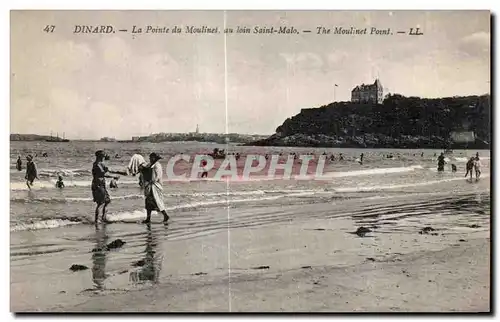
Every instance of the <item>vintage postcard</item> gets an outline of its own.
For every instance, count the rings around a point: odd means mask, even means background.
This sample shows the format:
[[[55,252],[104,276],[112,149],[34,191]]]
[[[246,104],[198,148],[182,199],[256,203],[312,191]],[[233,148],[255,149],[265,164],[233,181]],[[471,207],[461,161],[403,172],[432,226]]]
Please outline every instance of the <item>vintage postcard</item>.
[[[10,14],[11,37],[10,231],[10,295],[12,312],[490,312],[490,284],[491,12],[482,11],[15,11]]]

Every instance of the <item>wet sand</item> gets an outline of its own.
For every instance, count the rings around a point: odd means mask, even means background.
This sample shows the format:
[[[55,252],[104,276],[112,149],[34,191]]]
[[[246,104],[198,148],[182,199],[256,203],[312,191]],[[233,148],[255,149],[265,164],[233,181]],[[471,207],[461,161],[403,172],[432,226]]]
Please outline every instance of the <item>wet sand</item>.
[[[402,311],[407,312],[447,312],[451,311],[472,312],[486,312],[490,311],[489,296],[489,240],[480,238],[452,245],[440,251],[426,251],[405,255],[394,256],[374,261],[366,261],[358,265],[340,267],[323,265],[301,268],[258,270],[234,273],[230,283],[227,277],[220,279],[211,275],[205,275],[182,278],[174,278],[160,287],[124,294],[108,294],[104,297],[97,295],[86,302],[69,307],[54,309],[64,311],[94,311],[121,312],[125,311],[168,312],[347,312],[363,311],[378,312]],[[260,256],[259,262],[271,262],[270,253],[265,256]]]
[[[266,207],[240,210],[235,222],[254,219],[280,218],[280,221],[261,222],[259,226],[237,225],[224,229],[222,219],[219,228],[203,234],[193,229],[196,236],[180,235],[163,243],[159,242],[161,236],[168,235],[170,229],[157,222],[150,227],[136,224],[113,224],[108,226],[108,232],[125,230],[120,225],[128,226],[129,233],[114,235],[132,243],[134,236],[141,236],[143,262],[140,267],[134,267],[134,254],[126,248],[107,255],[117,259],[100,262],[98,254],[92,255],[93,267],[86,271],[57,275],[59,284],[49,286],[41,280],[38,290],[35,284],[26,285],[21,282],[12,286],[12,292],[17,301],[11,308],[15,311],[121,312],[126,311],[157,312],[332,312],[375,311],[447,312],[451,311],[486,312],[490,309],[489,250],[490,227],[489,220],[489,182],[485,180],[476,186],[475,192],[433,193],[411,193],[393,196],[298,206]],[[76,255],[70,259],[52,256],[50,265],[66,271],[71,263],[88,264],[88,248],[84,256]],[[352,233],[362,226],[372,230],[364,238]],[[92,279],[97,286],[84,288]],[[432,227],[431,232],[422,232],[426,227]],[[119,262],[118,254],[128,259]],[[130,287],[131,280],[138,283]],[[43,300],[43,294],[51,295]]]

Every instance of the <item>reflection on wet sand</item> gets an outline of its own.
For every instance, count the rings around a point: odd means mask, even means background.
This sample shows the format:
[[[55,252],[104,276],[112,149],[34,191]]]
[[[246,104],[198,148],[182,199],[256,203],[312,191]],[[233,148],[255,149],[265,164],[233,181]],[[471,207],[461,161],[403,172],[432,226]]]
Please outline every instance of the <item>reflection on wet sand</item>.
[[[104,282],[106,278],[106,260],[107,262],[106,253],[106,245],[108,240],[108,236],[106,230],[106,225],[102,225],[100,228],[97,224],[96,227],[96,245],[92,253],[92,260],[93,264],[92,269],[92,276],[93,282],[95,287],[100,290],[104,289]]]
[[[158,283],[159,279],[159,275],[161,270],[162,256],[158,256],[157,251],[158,240],[156,235],[151,228],[151,224],[147,224],[146,227],[146,242],[144,254],[144,258],[138,261],[133,264],[134,267],[140,267],[139,269],[134,271],[130,273],[130,280],[134,283],[140,283],[150,281],[154,283]],[[169,226],[165,226],[165,230],[166,228]]]

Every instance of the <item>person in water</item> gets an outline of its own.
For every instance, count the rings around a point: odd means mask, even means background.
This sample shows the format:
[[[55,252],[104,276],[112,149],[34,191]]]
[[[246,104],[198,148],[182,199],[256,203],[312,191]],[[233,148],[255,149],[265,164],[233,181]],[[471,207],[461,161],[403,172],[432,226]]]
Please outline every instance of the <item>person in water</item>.
[[[341,153],[339,153],[339,161],[343,161],[344,159],[343,154]]]
[[[201,164],[203,168],[204,171],[203,172],[201,175],[201,178],[207,178],[208,174],[208,172],[207,172],[205,167],[207,166],[207,162],[206,160],[202,160]]]
[[[476,152],[476,156],[474,160],[474,167],[476,176],[476,180],[478,180],[481,174],[481,165],[478,152],[477,154]]]
[[[110,187],[111,189],[115,189],[118,188],[117,180],[119,180],[114,178],[113,178],[110,183]]]
[[[18,158],[16,164],[16,168],[18,171],[22,171],[22,163],[21,156],[18,156]]]
[[[360,158],[360,162],[359,162],[362,166],[363,162],[364,154],[362,153],[361,152]]]
[[[444,171],[445,160],[444,153],[440,153],[442,154],[438,157],[438,171],[440,172]]]
[[[455,164],[451,164],[452,171],[453,173],[457,172],[457,168]]]
[[[60,175],[58,175],[58,181],[56,183],[56,188],[62,189],[63,187],[64,189],[65,184],[64,186],[63,177]]]
[[[152,211],[162,212],[165,222],[169,221],[169,217],[166,211],[163,200],[163,194],[162,177],[163,173],[161,164],[158,162],[163,158],[156,153],[151,153],[149,157],[151,163],[141,166],[141,170],[143,173],[145,201],[145,206],[147,214],[147,218],[142,223],[151,223],[151,215]]]
[[[38,178],[37,169],[35,163],[34,164],[32,155],[28,155],[26,159],[27,159],[26,169],[26,173],[25,177],[27,185],[30,190],[33,185],[33,181],[36,179],[40,179]]]
[[[109,194],[106,188],[106,183],[105,178],[113,178],[117,179],[117,177],[108,175],[108,173],[116,173],[109,170],[108,168],[103,162],[106,155],[103,150],[99,150],[95,152],[96,161],[93,163],[92,172],[93,178],[91,186],[93,200],[96,204],[95,213],[95,223],[98,223],[99,210],[101,206],[103,207],[102,214],[102,221],[106,221],[106,209],[107,205],[111,202]]]
[[[465,176],[466,178],[469,174],[470,172],[470,180],[472,180],[472,177],[475,160],[474,157],[471,157],[467,163],[466,166],[466,172]]]

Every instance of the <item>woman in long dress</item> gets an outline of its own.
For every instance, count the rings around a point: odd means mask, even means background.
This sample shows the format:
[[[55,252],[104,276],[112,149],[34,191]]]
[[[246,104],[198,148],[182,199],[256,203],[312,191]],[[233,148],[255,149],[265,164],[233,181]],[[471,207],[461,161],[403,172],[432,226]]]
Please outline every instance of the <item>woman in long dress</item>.
[[[147,218],[142,223],[150,223],[152,210],[162,213],[164,218],[164,222],[168,222],[169,217],[166,211],[163,199],[162,172],[162,167],[158,160],[163,158],[156,153],[151,153],[149,157],[150,159],[150,164],[141,166],[141,173],[143,173],[145,201],[145,206],[147,214]]]

